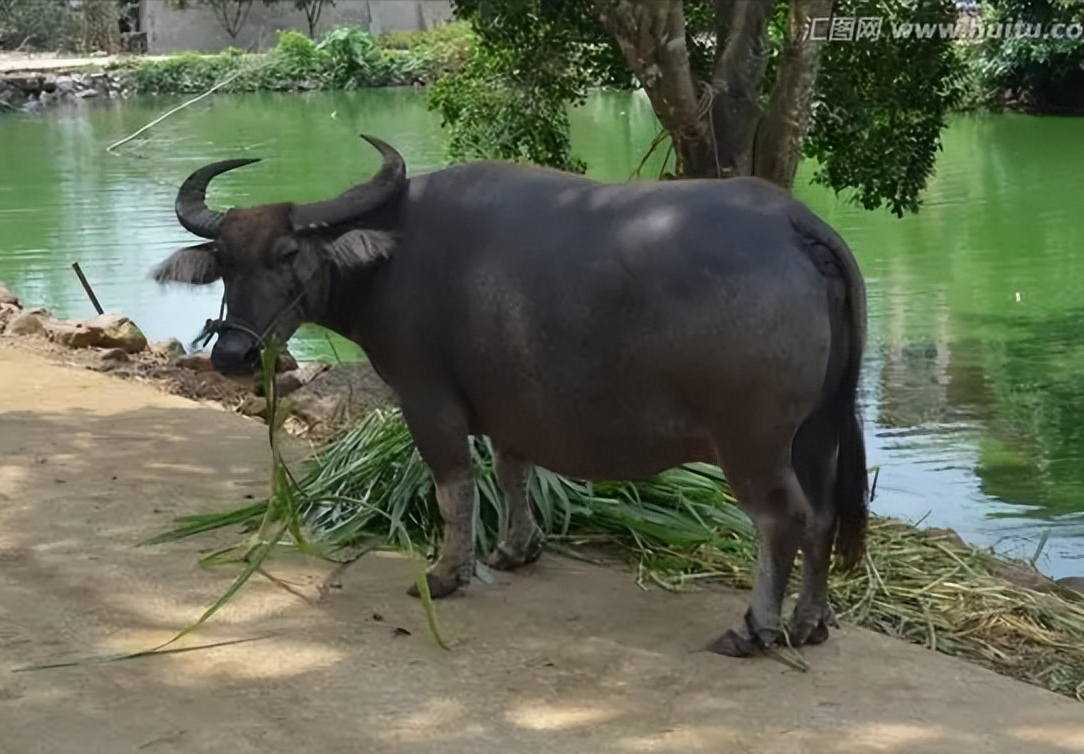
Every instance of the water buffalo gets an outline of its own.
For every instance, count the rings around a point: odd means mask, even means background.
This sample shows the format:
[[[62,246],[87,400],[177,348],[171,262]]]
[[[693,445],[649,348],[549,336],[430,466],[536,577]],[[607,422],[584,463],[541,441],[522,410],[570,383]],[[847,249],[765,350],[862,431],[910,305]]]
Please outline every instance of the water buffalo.
[[[317,323],[355,341],[399,398],[405,421],[433,477],[445,530],[440,557],[427,576],[433,597],[444,597],[470,581],[474,567],[471,511],[477,492],[470,465],[469,435],[487,435],[494,445],[496,474],[505,499],[501,539],[489,564],[510,570],[538,559],[544,540],[529,505],[527,482],[532,463],[579,480],[642,479],[688,461],[719,464],[758,531],[759,553],[754,589],[743,623],[715,638],[709,649],[730,656],[749,656],[779,640],[785,588],[799,548],[804,553],[801,591],[786,631],[793,646],[823,642],[836,622],[826,594],[832,548],[851,567],[863,553],[868,514],[865,448],[855,401],[866,331],[866,287],[853,255],[837,233],[787,192],[756,178],[608,184],[551,169],[481,160],[407,178],[404,160],[390,144],[363,135],[383,156],[378,174],[333,199],[311,204],[283,203],[218,211],[208,208],[204,194],[212,177],[256,160],[228,160],[201,167],[180,186],[175,209],[181,225],[208,242],[178,250],[156,268],[154,279],[202,285],[222,278],[227,311],[211,356],[217,371],[252,374],[265,338],[286,339],[304,321]]]

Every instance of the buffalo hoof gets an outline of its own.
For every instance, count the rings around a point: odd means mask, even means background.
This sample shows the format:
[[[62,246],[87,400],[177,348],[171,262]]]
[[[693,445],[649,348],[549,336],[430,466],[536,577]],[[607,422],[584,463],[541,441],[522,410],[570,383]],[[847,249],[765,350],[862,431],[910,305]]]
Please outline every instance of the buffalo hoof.
[[[542,554],[545,539],[541,530],[536,527],[525,545],[518,545],[502,542],[496,547],[487,560],[487,565],[495,570],[508,571],[536,562]]]
[[[426,580],[429,592],[432,599],[439,599],[450,595],[459,590],[460,587],[464,585],[458,577],[454,574],[447,576],[430,573],[426,573]],[[416,583],[410,586],[407,591],[408,595],[419,599],[421,595]]]
[[[775,643],[775,632],[759,626],[750,609],[744,615],[746,635],[732,628],[719,637],[708,646],[708,651],[721,655],[738,658],[745,658],[757,655]]]
[[[825,605],[818,615],[806,616],[799,615],[797,611],[791,620],[788,630],[788,638],[792,646],[796,647],[805,646],[814,646],[824,643],[830,637],[830,628],[840,628],[831,606]]]

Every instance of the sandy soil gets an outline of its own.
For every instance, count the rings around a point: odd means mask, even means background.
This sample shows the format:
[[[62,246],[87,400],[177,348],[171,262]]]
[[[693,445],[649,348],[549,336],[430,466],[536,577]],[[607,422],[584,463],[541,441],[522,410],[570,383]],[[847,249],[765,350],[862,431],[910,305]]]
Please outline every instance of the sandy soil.
[[[136,383],[48,361],[39,355],[0,346],[0,751],[4,754],[251,753],[315,751],[331,754],[536,754],[638,754],[642,752],[859,753],[1084,752],[1084,708],[1078,703],[912,645],[846,626],[826,644],[804,651],[812,669],[804,675],[768,658],[746,662],[705,654],[699,648],[742,614],[745,595],[721,589],[680,595],[638,587],[629,572],[546,556],[538,565],[438,604],[449,652],[433,643],[418,603],[404,594],[417,565],[401,557],[366,556],[341,574],[341,588],[319,592],[329,566],[300,558],[275,560],[270,573],[295,585],[300,597],[260,577],[182,646],[246,637],[252,642],[124,662],[14,673],[23,664],[145,649],[169,638],[226,589],[234,571],[199,569],[196,551],[234,543],[227,533],[164,546],[136,548],[135,543],[161,530],[174,515],[228,506],[267,489],[266,429],[257,422]]]
[[[70,57],[57,55],[53,53],[0,52],[0,73],[60,71],[77,70],[90,67],[108,67],[132,59],[132,55],[126,56]],[[153,60],[161,59],[166,56],[138,56],[142,59]]]

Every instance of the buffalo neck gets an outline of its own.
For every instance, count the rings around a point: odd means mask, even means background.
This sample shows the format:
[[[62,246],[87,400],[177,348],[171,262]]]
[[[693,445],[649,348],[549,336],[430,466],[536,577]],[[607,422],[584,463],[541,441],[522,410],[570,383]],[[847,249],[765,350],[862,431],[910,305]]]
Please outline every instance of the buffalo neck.
[[[346,272],[331,268],[328,272],[324,310],[312,321],[356,343],[367,353],[371,344],[371,334],[378,325],[378,308],[373,300],[378,292],[379,269],[370,268],[358,271]]]

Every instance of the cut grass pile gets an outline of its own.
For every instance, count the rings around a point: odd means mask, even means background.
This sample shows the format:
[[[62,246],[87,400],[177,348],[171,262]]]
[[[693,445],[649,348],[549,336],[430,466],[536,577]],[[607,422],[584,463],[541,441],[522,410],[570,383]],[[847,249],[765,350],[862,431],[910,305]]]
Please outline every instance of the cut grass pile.
[[[861,567],[848,575],[833,571],[830,584],[832,601],[843,620],[965,659],[1084,702],[1084,600],[1049,581],[1037,579],[1031,568],[964,545],[947,535],[876,517],[871,520],[868,551]],[[375,411],[318,453],[296,482],[279,474],[277,492],[267,500],[232,511],[187,517],[151,542],[169,541],[234,524],[265,533],[257,538],[266,545],[269,523],[279,518],[285,546],[298,546],[332,559],[359,547],[436,548],[442,527],[431,478],[397,409]],[[533,476],[531,493],[538,517],[552,544],[567,550],[587,542],[617,547],[649,578],[665,588],[680,589],[697,580],[717,579],[742,588],[750,588],[756,549],[752,524],[736,506],[720,470],[709,465],[693,464],[667,471],[645,482],[580,483],[538,468]],[[487,440],[473,440],[473,456],[479,491],[475,513],[477,553],[483,558],[497,543],[499,493]],[[1029,575],[1033,583],[1011,578],[1013,573]],[[283,495],[288,481],[293,493]]]

